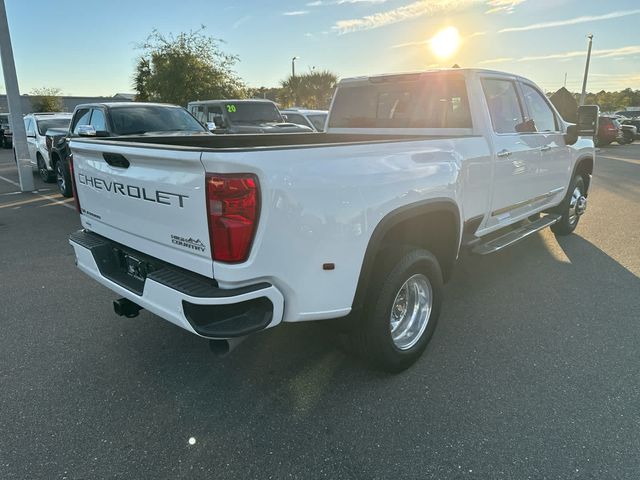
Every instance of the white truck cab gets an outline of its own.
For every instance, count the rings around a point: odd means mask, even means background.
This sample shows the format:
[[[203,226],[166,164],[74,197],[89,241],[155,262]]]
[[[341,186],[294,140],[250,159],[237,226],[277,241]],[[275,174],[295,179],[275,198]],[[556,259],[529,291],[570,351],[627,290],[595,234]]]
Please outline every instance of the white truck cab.
[[[287,322],[333,319],[347,333],[355,350],[375,366],[390,371],[402,371],[418,359],[434,332],[443,298],[442,284],[448,280],[462,248],[481,255],[498,251],[548,226],[558,235],[571,234],[585,210],[594,162],[593,136],[597,128],[598,107],[580,107],[578,126],[565,123],[540,89],[527,79],[506,73],[473,69],[453,69],[418,73],[355,78],[340,81],[330,109],[326,133],[207,136],[148,136],[107,139],[71,139],[73,177],[83,230],[70,237],[80,269],[122,297],[114,305],[118,314],[135,316],[142,307],[218,345],[228,345],[249,334]]]

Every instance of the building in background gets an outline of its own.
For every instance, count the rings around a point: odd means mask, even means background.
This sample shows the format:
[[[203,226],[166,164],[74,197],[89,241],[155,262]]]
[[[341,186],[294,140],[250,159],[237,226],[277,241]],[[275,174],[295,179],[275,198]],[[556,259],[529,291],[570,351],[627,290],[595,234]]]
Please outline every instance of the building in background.
[[[63,105],[63,111],[68,112],[72,112],[77,105],[85,103],[110,102],[122,102],[133,101],[136,94],[118,93],[111,97],[99,96],[93,97],[71,96],[64,96],[60,97]],[[23,114],[33,113],[32,103],[31,100],[32,96],[28,95],[21,95],[22,108]],[[0,113],[4,113],[8,112],[7,95],[3,94],[0,97]]]

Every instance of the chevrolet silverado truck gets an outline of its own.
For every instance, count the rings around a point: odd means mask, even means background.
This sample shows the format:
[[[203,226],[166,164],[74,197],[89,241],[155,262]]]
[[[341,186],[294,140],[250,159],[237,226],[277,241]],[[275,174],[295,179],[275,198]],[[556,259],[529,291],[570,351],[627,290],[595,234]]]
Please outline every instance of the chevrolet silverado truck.
[[[332,319],[354,349],[374,366],[387,371],[402,371],[418,359],[435,331],[443,300],[443,284],[448,281],[462,249],[481,255],[496,252],[548,226],[559,236],[573,232],[586,208],[594,161],[593,136],[597,128],[598,107],[580,107],[578,125],[565,123],[540,89],[530,81],[515,75],[478,69],[451,69],[409,74],[342,79],[334,96],[325,133],[274,135],[230,135],[203,137],[157,136],[102,139],[71,139],[73,181],[83,229],[70,236],[78,268],[120,296],[113,304],[117,314],[133,317],[143,308],[211,342],[213,349],[230,348],[246,336],[284,323]]]
[[[47,167],[54,172],[52,180],[56,179],[59,192],[66,197],[71,197],[73,193],[68,158],[70,154],[69,140],[78,137],[113,137],[118,136],[159,134],[170,135],[176,134],[189,135],[211,135],[208,131],[192,116],[183,108],[175,105],[137,102],[108,102],[104,103],[92,103],[76,105],[66,132],[56,129],[52,129],[46,132],[46,148],[49,153],[50,163]]]

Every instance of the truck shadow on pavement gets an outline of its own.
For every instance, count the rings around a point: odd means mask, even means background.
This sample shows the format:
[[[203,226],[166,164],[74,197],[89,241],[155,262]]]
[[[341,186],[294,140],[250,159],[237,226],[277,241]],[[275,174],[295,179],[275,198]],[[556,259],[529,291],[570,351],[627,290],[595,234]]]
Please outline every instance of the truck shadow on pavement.
[[[439,326],[427,351],[414,367],[396,377],[370,371],[360,363],[336,348],[335,336],[321,324],[284,325],[251,337],[225,358],[214,357],[208,350],[206,342],[147,316],[141,325],[126,328],[127,343],[137,351],[127,367],[132,379],[144,381],[151,390],[168,390],[188,403],[197,402],[226,404],[229,400],[246,402],[259,396],[262,407],[254,403],[251,409],[267,408],[264,399],[270,399],[285,411],[300,415],[322,406],[326,399],[348,389],[350,398],[363,396],[362,401],[378,388],[384,391],[404,378],[413,377],[424,379],[414,387],[419,391],[427,384],[446,386],[453,377],[469,386],[477,385],[478,366],[486,365],[487,369],[497,360],[528,370],[527,363],[542,350],[548,358],[564,358],[579,370],[584,348],[594,342],[613,342],[623,331],[629,338],[640,339],[640,329],[636,322],[640,304],[640,279],[586,240],[576,235],[556,241],[549,232],[493,256],[461,258],[453,280],[446,289],[446,300]],[[580,336],[586,343],[576,345],[572,342]]]

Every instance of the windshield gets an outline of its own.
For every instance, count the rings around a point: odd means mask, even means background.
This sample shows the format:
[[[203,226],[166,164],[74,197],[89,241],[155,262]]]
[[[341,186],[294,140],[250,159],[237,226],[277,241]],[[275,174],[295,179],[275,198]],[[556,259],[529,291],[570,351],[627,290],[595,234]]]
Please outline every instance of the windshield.
[[[154,132],[203,132],[207,130],[191,115],[187,111],[182,108],[166,106],[149,105],[131,107],[131,106],[112,108],[110,114],[113,127],[113,132],[117,135],[133,135]]]
[[[237,103],[230,103],[223,105],[232,124],[249,124],[272,123],[282,123],[283,119],[275,105],[271,103],[263,102],[241,102]]]
[[[40,135],[45,135],[47,130],[51,128],[59,128],[68,129],[70,123],[71,117],[67,118],[59,118],[45,119],[37,120],[37,125],[38,131]]]

